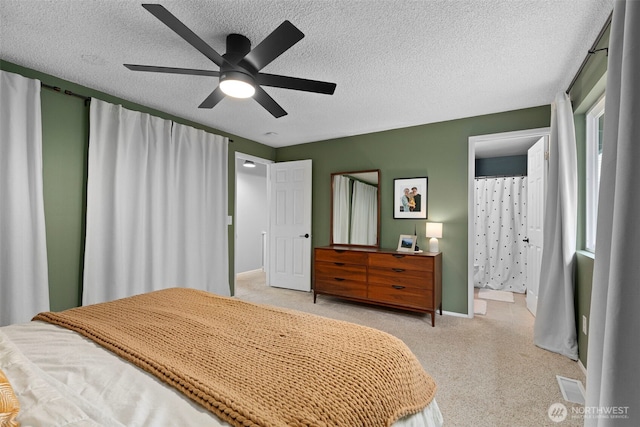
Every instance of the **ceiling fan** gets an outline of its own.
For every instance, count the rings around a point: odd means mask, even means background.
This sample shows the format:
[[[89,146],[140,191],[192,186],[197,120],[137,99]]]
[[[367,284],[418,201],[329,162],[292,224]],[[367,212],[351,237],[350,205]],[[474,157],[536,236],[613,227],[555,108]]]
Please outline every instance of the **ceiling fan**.
[[[250,40],[241,34],[228,34],[226,41],[226,54],[220,55],[165,8],[158,4],[142,4],[143,7],[208,58],[219,67],[219,71],[130,64],[122,64],[127,68],[134,71],[210,76],[219,77],[219,85],[198,107],[212,109],[226,96],[242,98],[252,97],[276,118],[288,114],[261,86],[276,87],[331,95],[335,92],[336,84],[327,82],[263,73],[259,71],[303,38],[304,34],[289,21],[285,21],[252,50]]]

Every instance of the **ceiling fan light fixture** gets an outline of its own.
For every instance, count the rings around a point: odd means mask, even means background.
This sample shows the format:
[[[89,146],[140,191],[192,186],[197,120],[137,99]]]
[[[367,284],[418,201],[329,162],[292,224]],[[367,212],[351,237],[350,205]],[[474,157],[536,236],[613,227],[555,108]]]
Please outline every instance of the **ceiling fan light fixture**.
[[[229,71],[220,75],[220,88],[225,95],[237,98],[251,98],[255,93],[254,81],[252,77],[240,72],[234,71]]]
[[[219,70],[181,68],[149,65],[123,64],[128,70],[137,71],[219,77],[220,82],[200,104],[197,108],[210,109],[216,106],[227,96],[239,98],[253,98],[276,119],[288,114],[262,87],[264,86],[332,95],[336,87],[335,83],[326,82],[280,75],[262,73],[261,70],[304,38],[304,34],[294,25],[286,20],[262,40],[255,48],[251,49],[251,42],[246,36],[236,33],[228,34],[226,40],[226,53],[221,55],[205,42],[168,10],[160,4],[141,4],[145,9],[185,41],[205,56],[219,68]]]

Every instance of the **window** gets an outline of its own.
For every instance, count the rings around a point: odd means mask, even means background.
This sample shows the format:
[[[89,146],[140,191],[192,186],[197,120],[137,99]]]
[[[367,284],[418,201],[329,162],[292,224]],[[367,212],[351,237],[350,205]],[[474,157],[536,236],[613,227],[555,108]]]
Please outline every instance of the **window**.
[[[603,132],[605,113],[605,98],[604,96],[587,112],[586,119],[586,227],[586,249],[595,253],[595,244],[597,217],[598,196],[600,177],[603,140]]]

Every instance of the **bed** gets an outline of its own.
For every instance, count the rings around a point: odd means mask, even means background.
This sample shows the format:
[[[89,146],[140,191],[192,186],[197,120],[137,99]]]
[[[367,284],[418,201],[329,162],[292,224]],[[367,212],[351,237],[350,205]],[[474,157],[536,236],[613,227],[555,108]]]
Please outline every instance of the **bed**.
[[[110,302],[53,313],[40,313],[32,322],[0,327],[0,372],[5,374],[21,406],[16,419],[24,426],[262,426],[309,425],[422,427],[441,426],[443,421],[435,399],[436,385],[403,342],[390,335],[374,329],[300,312],[245,302],[192,289],[172,288]]]

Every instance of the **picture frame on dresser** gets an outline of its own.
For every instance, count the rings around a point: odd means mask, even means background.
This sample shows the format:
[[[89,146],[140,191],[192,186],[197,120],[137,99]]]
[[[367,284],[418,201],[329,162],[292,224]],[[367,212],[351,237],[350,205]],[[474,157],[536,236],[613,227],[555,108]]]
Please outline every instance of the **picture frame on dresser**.
[[[412,178],[398,178],[394,179],[393,192],[393,219],[428,219],[428,177],[414,177]]]
[[[417,235],[400,235],[398,243],[397,252],[414,252],[416,244],[417,239]]]

